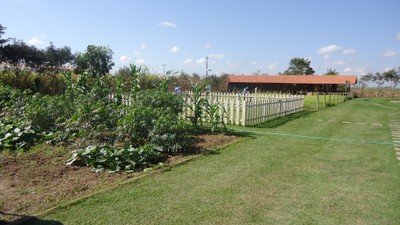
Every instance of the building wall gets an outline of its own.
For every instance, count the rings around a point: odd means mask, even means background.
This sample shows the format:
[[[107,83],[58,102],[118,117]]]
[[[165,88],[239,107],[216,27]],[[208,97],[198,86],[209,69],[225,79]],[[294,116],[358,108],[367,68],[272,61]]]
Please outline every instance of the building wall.
[[[285,84],[257,83],[228,83],[228,91],[238,93],[242,92],[244,88],[248,87],[250,93],[254,93],[256,87],[258,92],[280,92],[297,94],[301,93],[314,92],[344,92],[344,85],[330,84]]]

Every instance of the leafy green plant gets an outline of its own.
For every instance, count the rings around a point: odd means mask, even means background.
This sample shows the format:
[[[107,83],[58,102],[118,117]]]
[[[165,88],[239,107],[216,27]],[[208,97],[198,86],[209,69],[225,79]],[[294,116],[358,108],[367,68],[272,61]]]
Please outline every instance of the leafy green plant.
[[[65,102],[65,98],[62,96],[54,96],[42,95],[38,93],[33,96],[27,104],[25,109],[25,113],[26,117],[31,123],[35,130],[40,131],[52,131],[56,130],[58,125],[65,122],[71,115],[71,110],[70,105]]]
[[[7,149],[13,150],[26,149],[31,145],[32,145],[37,138],[37,134],[32,128],[31,124],[27,121],[19,120],[19,121],[15,118],[6,117],[0,120],[0,150]]]
[[[211,132],[215,133],[216,132],[220,131],[225,132],[226,130],[224,119],[226,116],[226,112],[224,108],[218,103],[216,103],[212,104],[207,101],[207,106],[206,111],[208,115],[209,120],[211,127]],[[222,111],[222,115],[221,116],[220,111]]]
[[[195,83],[191,85],[193,93],[192,95],[187,96],[191,99],[191,103],[186,106],[192,111],[192,115],[189,118],[193,126],[197,127],[199,123],[202,119],[204,114],[204,108],[207,104],[207,99],[206,99],[201,96],[205,89],[206,83],[199,84]]]
[[[121,148],[107,145],[103,146],[89,146],[84,149],[79,149],[74,151],[72,157],[67,161],[67,165],[80,164],[84,163],[85,164],[92,167],[92,172],[102,172],[106,169],[109,169],[113,172],[123,171],[132,172],[136,169],[141,168],[145,168],[153,164],[157,163],[160,157],[160,152],[158,147],[150,144],[145,145],[137,148],[131,146],[126,148]]]
[[[179,120],[178,116],[174,114],[169,113],[165,113],[160,115],[155,122],[152,129],[149,133],[149,142],[156,145],[160,146],[163,152],[168,153],[176,153],[188,151],[192,147],[193,143],[192,139],[188,136],[187,132],[187,128],[186,124]]]
[[[141,88],[140,87],[140,75],[141,67],[137,67],[136,65],[132,64],[130,64],[130,73],[132,78],[133,84],[130,94],[132,103],[133,104],[135,103],[137,99],[137,95]]]

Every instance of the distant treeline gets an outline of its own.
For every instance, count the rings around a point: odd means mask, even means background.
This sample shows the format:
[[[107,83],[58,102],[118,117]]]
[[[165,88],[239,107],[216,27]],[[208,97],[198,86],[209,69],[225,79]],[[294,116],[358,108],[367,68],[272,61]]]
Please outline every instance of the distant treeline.
[[[360,88],[357,94],[358,97],[387,97],[391,98],[400,97],[400,96],[397,96],[399,91],[397,89],[398,85],[400,81],[400,67],[396,68],[385,71],[384,72],[370,73],[363,75],[358,81]],[[365,88],[371,85],[376,87],[375,89],[369,89],[367,93]],[[384,89],[383,86],[385,84],[390,84],[390,89]],[[374,90],[376,91],[370,91]]]

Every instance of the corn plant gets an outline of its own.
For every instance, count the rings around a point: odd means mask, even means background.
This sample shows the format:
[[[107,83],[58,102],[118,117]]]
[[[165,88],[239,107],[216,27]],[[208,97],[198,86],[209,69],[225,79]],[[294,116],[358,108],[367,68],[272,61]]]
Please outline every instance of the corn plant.
[[[212,104],[208,102],[207,101],[207,106],[206,111],[208,115],[210,124],[211,126],[211,132],[217,132],[221,130],[222,132],[226,131],[226,128],[224,120],[226,117],[226,112],[225,108],[220,105],[220,103],[216,103]],[[221,116],[220,111],[222,111],[222,115]]]
[[[130,72],[132,77],[133,83],[133,84],[130,95],[131,95],[132,106],[134,102],[136,102],[138,92],[139,92],[141,88],[140,85],[140,75],[141,67],[137,67],[136,65],[132,64],[130,64]]]
[[[201,95],[202,93],[205,89],[206,83],[199,84],[195,83],[191,85],[193,94],[188,96],[191,100],[191,104],[188,104],[187,107],[191,110],[192,114],[192,115],[189,116],[189,119],[193,126],[196,127],[199,125],[199,121],[201,123],[204,113],[204,108],[207,104],[207,99],[203,98]]]

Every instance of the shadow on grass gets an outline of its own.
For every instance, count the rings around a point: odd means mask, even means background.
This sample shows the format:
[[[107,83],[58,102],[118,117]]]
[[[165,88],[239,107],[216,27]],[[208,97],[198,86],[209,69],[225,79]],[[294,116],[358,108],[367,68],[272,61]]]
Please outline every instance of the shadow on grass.
[[[12,213],[8,213],[1,211],[0,212],[0,216],[8,217],[7,218],[6,220],[0,219],[0,225],[22,225],[26,224],[43,225],[63,225],[61,222],[52,220],[46,220],[40,219],[36,217],[25,215],[16,214]]]
[[[252,126],[249,127],[260,128],[276,128],[282,126],[287,123],[289,122],[300,118],[304,118],[316,112],[318,112],[314,110],[304,110],[293,114],[281,117],[276,118],[272,120],[267,121],[263,123]]]

